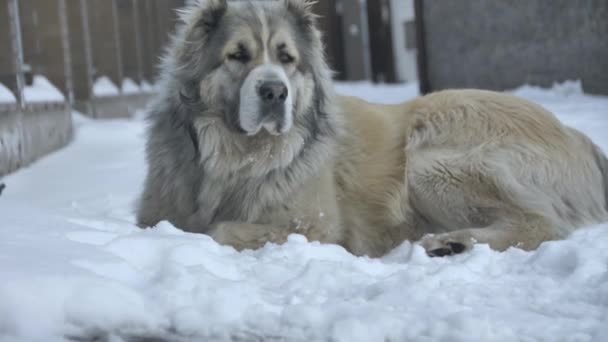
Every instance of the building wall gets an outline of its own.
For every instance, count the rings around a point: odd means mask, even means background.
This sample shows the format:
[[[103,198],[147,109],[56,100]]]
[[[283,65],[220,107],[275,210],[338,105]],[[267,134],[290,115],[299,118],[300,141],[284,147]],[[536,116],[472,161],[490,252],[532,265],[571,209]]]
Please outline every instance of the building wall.
[[[580,79],[586,93],[608,94],[608,0],[573,1],[569,0],[526,0],[504,1],[469,0],[450,1],[436,0],[423,0],[422,4],[428,68],[425,73],[431,90],[455,87],[473,87],[500,90],[513,88],[525,83],[543,86],[570,79]]]

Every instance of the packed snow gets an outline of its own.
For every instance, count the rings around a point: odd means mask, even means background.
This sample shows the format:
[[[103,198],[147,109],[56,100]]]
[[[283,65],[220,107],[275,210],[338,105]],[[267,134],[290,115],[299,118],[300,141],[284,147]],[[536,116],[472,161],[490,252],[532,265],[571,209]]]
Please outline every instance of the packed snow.
[[[116,96],[120,94],[120,89],[116,85],[109,77],[105,76],[100,76],[102,77],[97,78],[93,85],[93,93],[95,97],[101,97]]]
[[[284,246],[268,245],[261,250],[240,252],[217,244],[207,236],[185,233],[165,222],[148,231],[134,227],[133,203],[141,188],[145,170],[143,153],[144,127],[142,119],[94,121],[76,115],[76,138],[70,146],[4,179],[7,186],[0,199],[0,338],[12,341],[58,341],[65,338],[119,341],[132,338],[177,341],[271,340],[282,341],[606,341],[608,334],[608,223],[584,228],[565,240],[546,243],[532,253],[513,248],[500,254],[481,244],[465,254],[447,258],[428,258],[422,249],[407,242],[382,259],[353,256],[339,246],[307,242],[303,237],[294,235]],[[561,120],[588,133],[604,150],[608,150],[608,97],[584,95],[576,83],[547,90],[522,86],[513,93],[532,100],[555,112]],[[389,87],[360,84],[338,84],[338,91],[380,102],[396,102],[417,96],[415,83]]]
[[[49,81],[46,77],[39,75],[34,75],[32,85],[24,87],[23,92],[24,99],[26,103],[53,102],[65,102],[65,97],[59,89]]]
[[[136,82],[129,78],[125,78],[122,83],[122,86],[121,86],[123,94],[136,94],[141,93],[141,89],[139,85]]]
[[[147,81],[146,82],[145,80],[141,82],[141,90],[144,92],[153,92],[157,90],[157,86],[153,85]]]
[[[1,83],[0,84],[0,104],[12,104],[16,103],[16,99],[13,93],[5,86]]]

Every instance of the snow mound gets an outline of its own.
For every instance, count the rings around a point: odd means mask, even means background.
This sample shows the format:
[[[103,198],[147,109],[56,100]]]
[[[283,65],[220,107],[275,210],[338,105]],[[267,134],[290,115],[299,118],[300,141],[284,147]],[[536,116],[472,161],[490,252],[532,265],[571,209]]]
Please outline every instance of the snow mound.
[[[135,226],[132,208],[145,176],[143,119],[99,120],[79,120],[73,144],[2,180],[7,184],[0,201],[0,340],[18,341],[89,340],[227,341],[232,340],[320,341],[603,341],[608,332],[608,223],[581,229],[562,241],[548,242],[532,253],[512,248],[500,254],[481,244],[468,253],[448,258],[428,258],[421,248],[406,242],[380,260],[353,256],[339,246],[310,242],[295,234],[282,246],[270,244],[258,251],[238,252],[229,247],[221,246],[205,235],[185,233],[165,222],[152,229],[142,230]],[[555,112],[561,120],[589,134],[605,151],[608,146],[608,97],[556,95],[551,90],[520,89],[519,95],[536,101]],[[383,86],[338,84],[338,91],[388,103],[402,101],[417,94],[416,85]]]
[[[543,88],[538,86],[526,85],[521,86],[511,91],[514,94],[520,96],[532,96],[549,98],[560,99],[571,97],[577,97],[586,96],[583,90],[581,80],[568,80],[563,82],[554,82],[552,86],[548,88]]]
[[[61,91],[52,84],[46,77],[39,75],[34,75],[33,82],[31,86],[26,86],[23,91],[24,99],[26,103],[53,102],[64,102],[65,98]]]
[[[142,81],[141,86],[142,91],[147,92],[154,92],[158,90],[156,86],[151,84],[150,83],[146,81]]]
[[[106,76],[100,76],[94,83],[93,88],[93,92],[94,96],[98,97],[119,96],[120,92],[119,88],[113,83],[111,79]]]
[[[16,99],[13,93],[7,87],[0,83],[0,104],[12,104],[16,103]]]
[[[136,84],[133,80],[129,78],[125,78],[122,83],[122,92],[125,94],[137,94],[141,92],[140,86]]]

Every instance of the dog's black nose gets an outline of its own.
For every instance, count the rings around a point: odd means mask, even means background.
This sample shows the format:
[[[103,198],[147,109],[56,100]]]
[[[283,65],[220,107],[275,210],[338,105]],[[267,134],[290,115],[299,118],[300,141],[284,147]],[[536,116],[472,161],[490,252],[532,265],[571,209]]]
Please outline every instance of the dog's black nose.
[[[259,95],[265,104],[279,104],[284,103],[288,95],[288,90],[286,86],[283,82],[277,81],[265,82],[259,86]]]

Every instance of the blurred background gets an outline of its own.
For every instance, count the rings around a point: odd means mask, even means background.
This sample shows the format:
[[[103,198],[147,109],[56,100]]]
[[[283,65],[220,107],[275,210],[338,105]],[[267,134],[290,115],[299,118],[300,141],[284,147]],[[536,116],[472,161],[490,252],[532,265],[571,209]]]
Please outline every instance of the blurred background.
[[[567,80],[579,80],[585,93],[608,94],[608,0],[517,0],[511,1],[489,0],[320,0],[313,8],[321,16],[320,26],[324,33],[330,65],[336,72],[336,81],[364,81],[378,83],[416,82],[422,94],[446,88],[472,87],[496,90],[511,89],[524,84],[547,86]],[[134,115],[154,93],[158,57],[176,23],[175,9],[184,6],[188,0],[0,0],[0,176],[66,144],[72,136],[72,111],[76,110],[92,118],[105,118]]]

